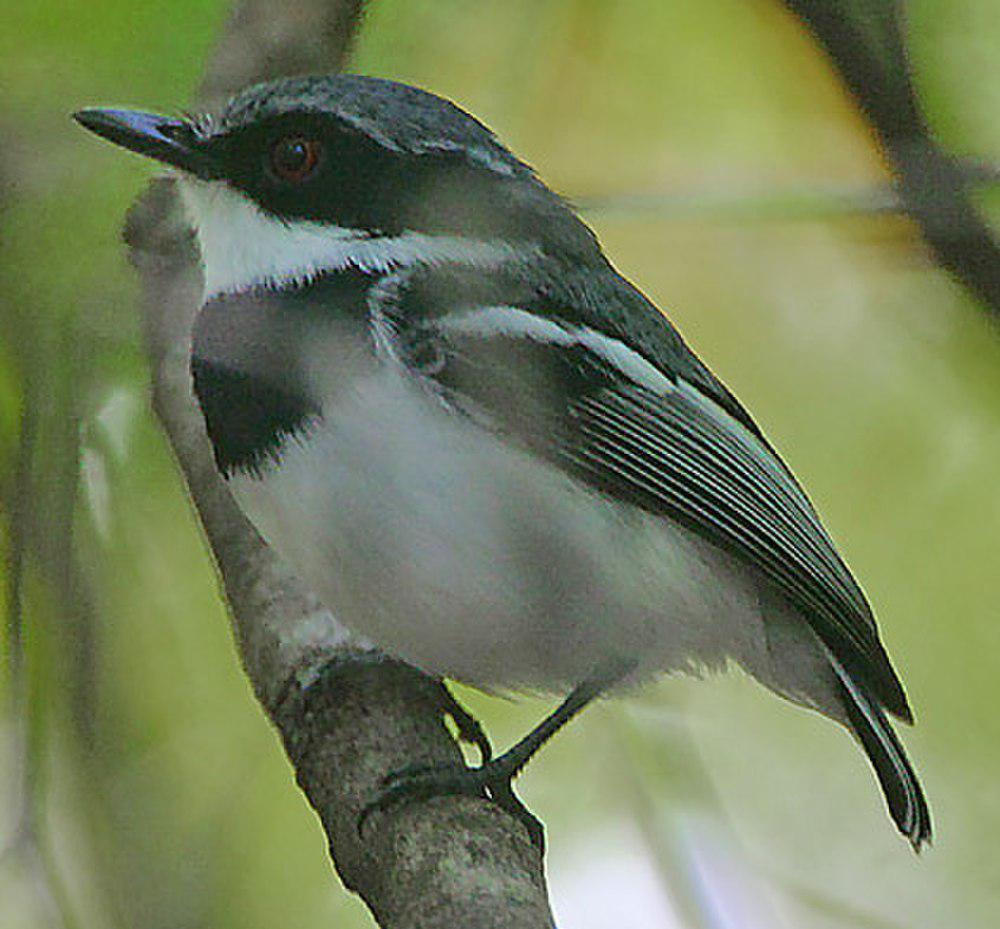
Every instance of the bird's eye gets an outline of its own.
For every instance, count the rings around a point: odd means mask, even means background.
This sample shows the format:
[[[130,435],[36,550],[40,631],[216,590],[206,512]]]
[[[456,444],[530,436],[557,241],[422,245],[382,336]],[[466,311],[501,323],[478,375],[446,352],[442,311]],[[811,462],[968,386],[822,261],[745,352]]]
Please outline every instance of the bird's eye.
[[[321,143],[317,140],[299,136],[289,136],[280,140],[272,147],[270,155],[270,167],[274,174],[283,181],[297,183],[304,181],[314,172],[319,162],[322,151]]]

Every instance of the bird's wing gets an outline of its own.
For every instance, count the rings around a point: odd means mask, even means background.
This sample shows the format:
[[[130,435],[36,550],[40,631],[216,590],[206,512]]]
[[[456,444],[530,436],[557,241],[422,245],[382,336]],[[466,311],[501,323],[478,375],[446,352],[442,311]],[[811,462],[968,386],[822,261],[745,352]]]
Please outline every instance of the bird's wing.
[[[605,494],[678,521],[765,574],[797,608],[844,667],[885,709],[906,720],[910,714],[902,688],[880,643],[869,606],[800,487],[743,410],[739,419],[725,407],[737,403],[721,384],[706,391],[707,370],[691,354],[700,377],[688,379],[669,366],[655,363],[620,337],[579,322],[579,314],[536,313],[529,305],[468,306],[391,323],[396,350],[405,365],[454,409],[503,434]]]

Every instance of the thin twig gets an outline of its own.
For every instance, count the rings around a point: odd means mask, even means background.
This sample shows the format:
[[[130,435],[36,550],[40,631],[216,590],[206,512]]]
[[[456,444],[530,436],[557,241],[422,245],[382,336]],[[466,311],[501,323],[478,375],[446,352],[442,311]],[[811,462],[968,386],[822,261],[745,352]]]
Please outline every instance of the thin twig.
[[[814,221],[854,215],[881,215],[908,211],[895,186],[882,185],[816,184],[807,186],[750,190],[703,190],[676,192],[661,190],[636,191],[606,196],[576,197],[571,200],[583,212],[630,216],[642,214],[669,220],[707,219],[722,221]],[[1000,166],[968,161],[958,165],[967,184],[985,186],[1000,183]]]
[[[993,230],[972,204],[968,195],[968,174],[961,160],[943,149],[934,138],[921,107],[912,82],[903,34],[901,5],[895,0],[856,0],[851,5],[824,0],[783,0],[785,6],[805,24],[835,66],[845,85],[873,129],[896,177],[899,196],[941,267],[962,284],[1000,322],[1000,245]]]

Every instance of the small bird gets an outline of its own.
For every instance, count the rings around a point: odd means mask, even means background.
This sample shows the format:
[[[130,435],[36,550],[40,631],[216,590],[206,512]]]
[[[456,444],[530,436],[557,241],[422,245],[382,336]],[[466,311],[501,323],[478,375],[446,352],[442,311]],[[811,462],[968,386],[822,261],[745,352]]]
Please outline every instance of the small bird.
[[[199,244],[205,293],[193,334],[191,374],[219,472],[258,532],[345,625],[384,651],[439,679],[452,678],[490,691],[552,693],[565,701],[511,750],[474,768],[398,771],[377,805],[419,794],[472,789],[515,808],[511,780],[550,736],[592,700],[669,672],[700,673],[736,662],[773,692],[838,721],[853,734],[869,758],[897,828],[917,849],[931,837],[931,818],[920,784],[886,714],[913,722],[906,696],[879,638],[871,608],[792,473],[738,400],[690,349],[663,313],[611,266],[591,229],[484,125],[450,101],[411,86],[372,77],[341,75],[278,80],[243,90],[214,115],[174,118],[117,109],[86,109],[74,115],[81,125],[112,142],[177,169],[180,196]]]

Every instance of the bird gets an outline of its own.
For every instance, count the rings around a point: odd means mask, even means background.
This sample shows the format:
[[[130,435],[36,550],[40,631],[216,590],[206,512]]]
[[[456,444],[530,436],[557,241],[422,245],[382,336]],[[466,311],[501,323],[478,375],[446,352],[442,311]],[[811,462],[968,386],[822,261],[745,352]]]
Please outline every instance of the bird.
[[[254,527],[297,577],[361,640],[439,680],[460,681],[491,693],[552,695],[563,702],[514,747],[494,758],[473,720],[463,727],[484,751],[481,765],[390,773],[374,809],[419,795],[471,790],[515,810],[512,780],[545,742],[589,703],[671,673],[703,674],[735,663],[774,693],[846,727],[867,756],[897,829],[917,850],[932,837],[931,817],[922,787],[888,716],[913,723],[908,700],[879,636],[871,606],[793,473],[737,398],[691,349],[664,313],[616,270],[578,213],[476,118],[441,95],[385,78],[342,74],[281,79],[248,87],[212,113],[166,116],[130,110],[89,107],[73,116],[97,136],[169,167],[198,247],[205,289],[192,334],[190,374],[219,473]]]

